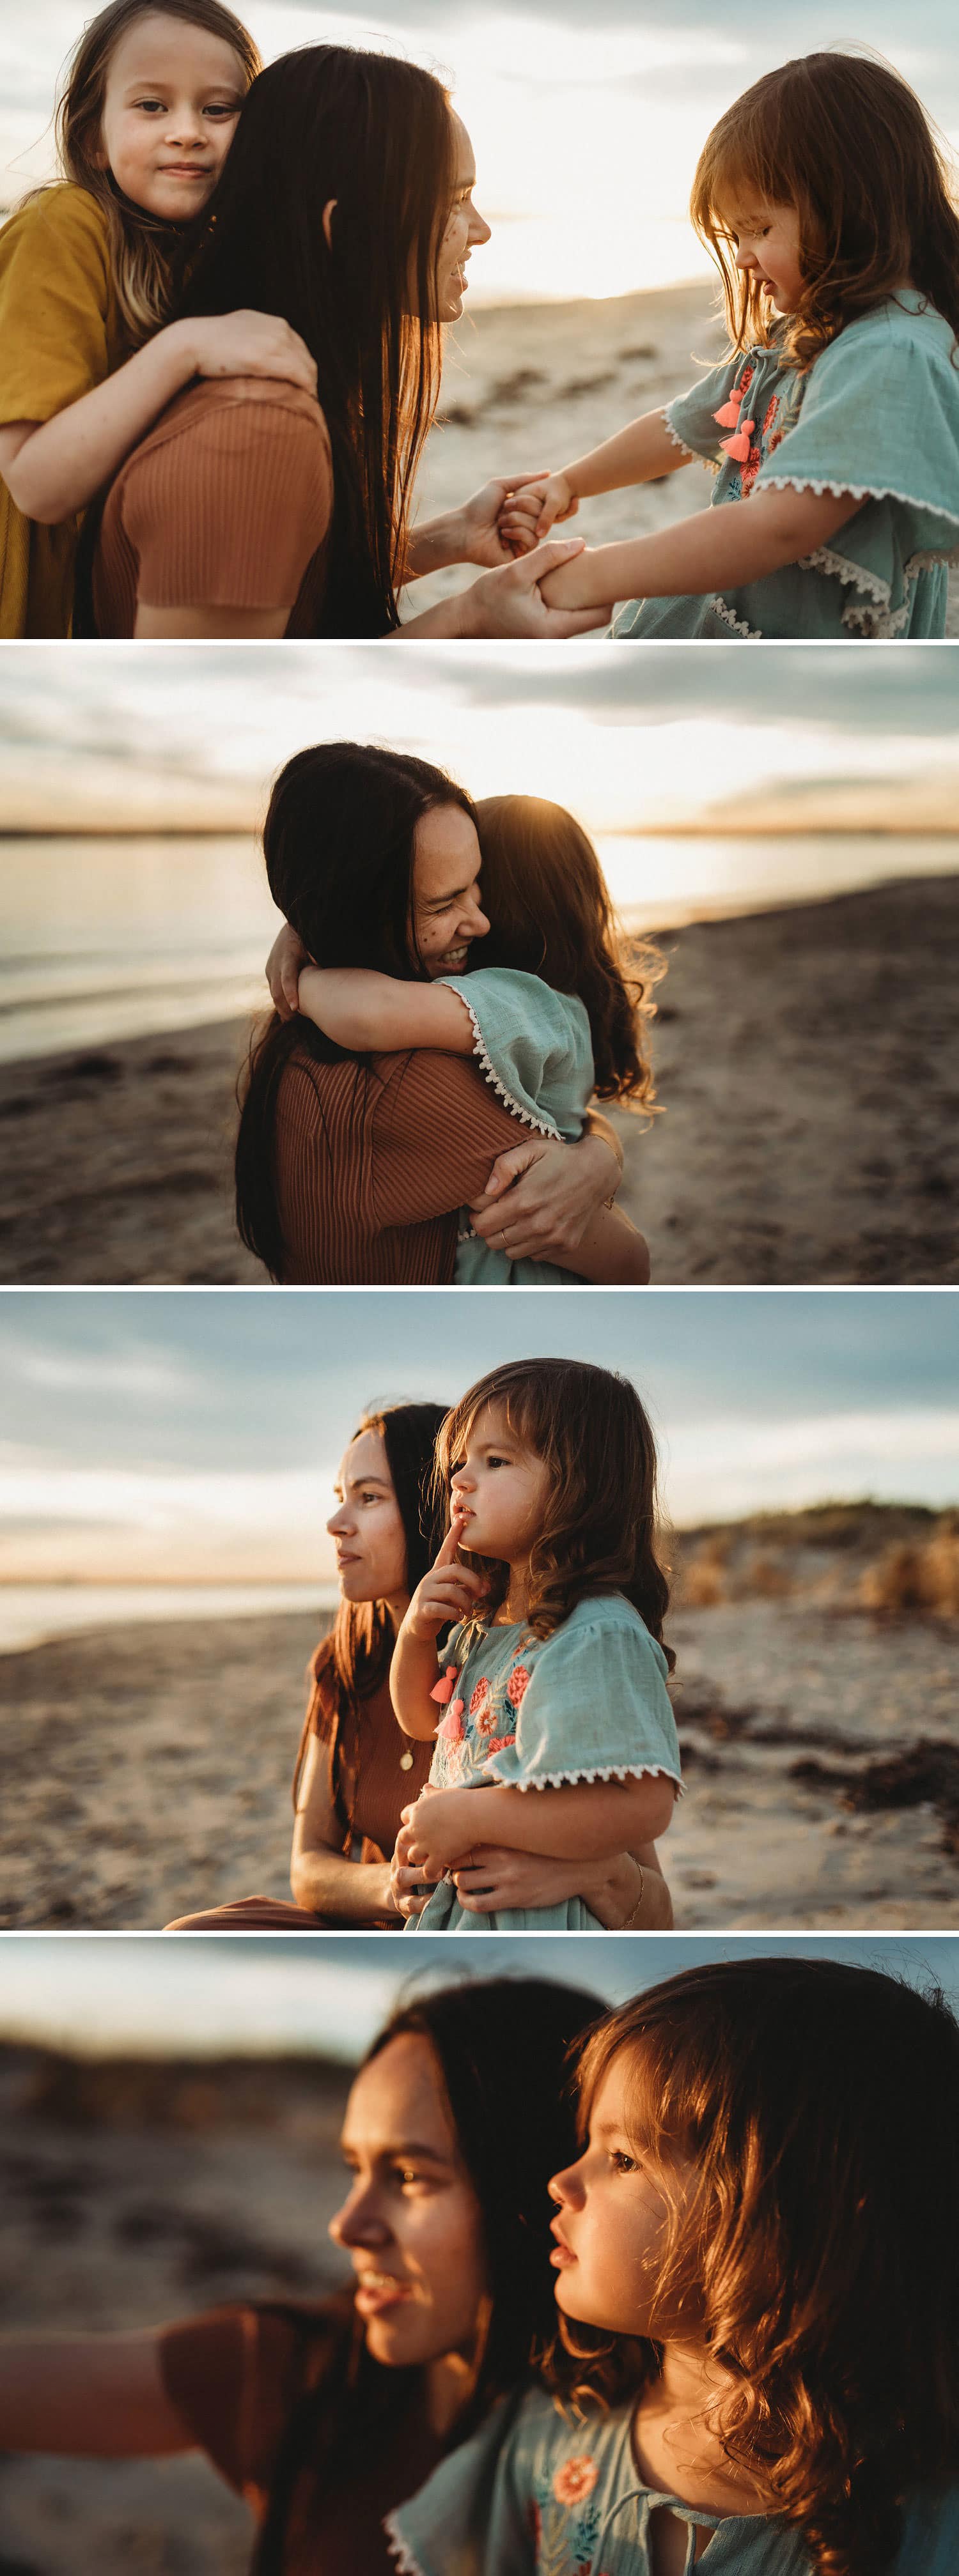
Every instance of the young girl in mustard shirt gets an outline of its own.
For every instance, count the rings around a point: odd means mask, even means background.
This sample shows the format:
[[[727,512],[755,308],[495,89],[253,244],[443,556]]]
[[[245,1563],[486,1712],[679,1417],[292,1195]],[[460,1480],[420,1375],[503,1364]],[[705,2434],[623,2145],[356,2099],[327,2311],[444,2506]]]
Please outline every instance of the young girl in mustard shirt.
[[[278,375],[315,392],[315,368],[298,336],[276,317],[250,312],[166,325],[169,257],[180,229],[203,212],[226,158],[246,92],[261,66],[252,37],[220,0],[113,0],[90,24],[74,55],[56,117],[62,182],[34,192],[0,231],[0,636],[66,636],[70,631],[78,515],[167,403],[196,375]]]

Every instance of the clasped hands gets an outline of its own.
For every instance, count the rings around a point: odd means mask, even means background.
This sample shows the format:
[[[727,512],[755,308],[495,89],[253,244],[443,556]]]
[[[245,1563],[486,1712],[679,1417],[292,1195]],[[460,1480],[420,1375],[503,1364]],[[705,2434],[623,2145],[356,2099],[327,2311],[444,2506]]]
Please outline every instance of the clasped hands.
[[[425,1900],[418,1890],[435,1886],[447,1873],[455,1879],[458,1871],[476,1868],[476,1856],[469,1841],[468,1789],[439,1789],[427,1783],[417,1800],[402,1810],[402,1820],[394,1852],[390,1892],[399,1912],[408,1914],[420,1911]]]

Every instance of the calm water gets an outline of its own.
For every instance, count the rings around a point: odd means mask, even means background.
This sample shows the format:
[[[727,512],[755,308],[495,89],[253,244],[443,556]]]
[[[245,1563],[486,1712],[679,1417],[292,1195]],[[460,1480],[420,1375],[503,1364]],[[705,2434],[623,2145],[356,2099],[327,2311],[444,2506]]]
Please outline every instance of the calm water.
[[[209,1022],[264,1006],[263,964],[278,923],[255,840],[239,838],[0,841],[0,1060],[12,1060]],[[896,878],[958,871],[959,836],[914,839],[852,834],[747,840],[609,835],[598,844],[613,897],[627,926],[652,929],[714,914],[745,912],[814,900]]]
[[[334,1608],[338,1597],[335,1585],[315,1584],[221,1586],[33,1584],[0,1584],[0,1653],[17,1652],[54,1638],[104,1626],[156,1620],[209,1620],[259,1615],[277,1611],[324,1611]]]

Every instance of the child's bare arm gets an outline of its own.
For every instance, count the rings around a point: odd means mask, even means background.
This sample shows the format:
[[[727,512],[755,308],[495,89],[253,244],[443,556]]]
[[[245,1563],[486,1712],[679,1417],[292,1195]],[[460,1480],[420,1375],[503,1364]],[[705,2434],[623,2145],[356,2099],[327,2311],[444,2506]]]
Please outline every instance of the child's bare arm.
[[[543,588],[550,606],[574,608],[604,599],[706,594],[756,581],[825,545],[861,506],[850,491],[839,495],[767,489],[740,502],[699,512],[653,535],[589,550],[546,578]]]
[[[446,1868],[477,1844],[484,1843],[560,1858],[595,1860],[609,1858],[663,1835],[672,1819],[676,1785],[666,1776],[644,1774],[640,1777],[524,1790],[505,1785],[437,1791],[418,1803],[414,1815],[415,1840],[410,1853],[414,1862],[427,1859]]]
[[[657,479],[694,461],[691,452],[679,444],[668,428],[662,409],[637,418],[614,436],[579,459],[546,476],[534,477],[511,494],[500,516],[500,533],[505,543],[522,540],[524,547],[538,543],[554,525],[574,515],[581,499]]]
[[[475,1041],[469,1013],[457,993],[442,984],[409,982],[361,967],[328,969],[307,965],[299,976],[299,1010],[338,1044],[354,1052],[388,1051],[409,1047],[470,1055]]]
[[[434,1736],[441,1712],[431,1694],[438,1680],[436,1640],[441,1630],[462,1619],[474,1608],[487,1590],[483,1578],[456,1559],[463,1517],[454,1510],[451,1525],[432,1568],[417,1587],[399,1630],[390,1669],[390,1689],[394,1712],[404,1732],[422,1741]]]
[[[596,1284],[646,1286],[650,1278],[650,1256],[647,1242],[623,1210],[603,1207],[590,1223],[575,1254],[565,1266],[573,1267],[579,1276]]]
[[[282,318],[249,311],[169,324],[111,376],[43,424],[23,419],[0,428],[0,473],[18,510],[40,524],[60,524],[92,500],[167,404],[195,377],[258,376],[282,379],[316,395],[316,367],[302,339]]]

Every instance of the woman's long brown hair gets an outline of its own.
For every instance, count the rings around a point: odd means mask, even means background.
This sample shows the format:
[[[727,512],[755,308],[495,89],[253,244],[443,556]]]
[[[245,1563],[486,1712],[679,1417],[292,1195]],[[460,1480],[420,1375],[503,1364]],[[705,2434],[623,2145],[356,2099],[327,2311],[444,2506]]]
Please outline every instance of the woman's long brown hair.
[[[633,1604],[673,1668],[675,1657],[662,1638],[670,1585],[656,1554],[656,1451],[652,1429],[635,1387],[627,1378],[590,1364],[551,1357],[503,1364],[474,1384],[446,1417],[437,1444],[437,1482],[448,1510],[450,1473],[473,1424],[489,1404],[501,1405],[514,1435],[549,1468],[549,1487],[542,1524],[529,1558],[527,1622],[537,1636],[549,1637],[586,1595],[620,1592]],[[509,1571],[501,1562],[475,1558],[490,1580],[489,1606],[494,1609],[505,1596]]]
[[[491,931],[478,958],[480,966],[505,964],[538,975],[557,992],[579,996],[590,1022],[597,1096],[651,1112],[656,1091],[645,1032],[655,1009],[651,989],[667,970],[661,953],[649,940],[628,941],[618,930],[597,854],[585,830],[567,809],[548,800],[522,795],[486,797],[476,807],[481,850],[493,915]]]
[[[248,307],[283,317],[305,342],[318,366],[318,393],[332,447],[335,498],[321,630],[341,637],[382,634],[398,624],[396,590],[404,575],[409,514],[416,470],[438,397],[441,353],[436,281],[439,246],[451,211],[455,173],[454,133],[448,94],[430,73],[398,58],[335,45],[318,45],[285,55],[262,71],[249,93],[221,180],[183,253],[184,279],[176,310],[194,318]]]
[[[815,2576],[887,2576],[900,2548],[903,2502],[920,2486],[959,2477],[959,2205],[955,2169],[959,2116],[959,2026],[936,1986],[923,1993],[871,1968],[792,1954],[693,1967],[649,1989],[608,2017],[586,2044],[580,2064],[582,2126],[614,2059],[627,2069],[627,2135],[662,2183],[668,2214],[655,2294],[665,2321],[685,2302],[698,2336],[728,2381],[706,2417],[733,2468],[755,2482],[806,2546]],[[661,2342],[611,2340],[564,2318],[552,2368],[565,2391],[619,2396],[658,2370]]]
[[[316,1712],[315,1730],[331,1747],[333,1793],[342,1826],[345,1846],[352,1840],[353,1784],[347,1785],[342,1758],[343,1728],[357,1720],[363,1703],[373,1697],[387,1676],[396,1636],[385,1601],[339,1603],[330,1639],[331,1661],[324,1665],[324,1693]],[[444,1418],[444,1407],[430,1402],[408,1402],[364,1412],[351,1437],[355,1439],[368,1430],[381,1435],[404,1532],[407,1588],[412,1593],[431,1565],[441,1543],[443,1520],[435,1490],[434,1465],[435,1441]],[[314,1719],[312,1704],[301,1735],[292,1789],[294,1810]]]
[[[900,75],[880,59],[836,50],[795,58],[761,78],[733,104],[709,135],[695,173],[690,208],[693,224],[718,265],[732,347],[771,344],[774,327],[782,329],[784,347],[798,368],[807,369],[839,331],[910,282],[959,334],[959,231],[954,170],[917,97]],[[735,269],[735,251],[726,227],[737,198],[752,195],[793,206],[798,214],[803,285],[799,303],[783,325],[777,325],[763,290]]]
[[[177,229],[156,219],[121,195],[102,159],[101,133],[109,65],[118,42],[139,19],[161,14],[220,38],[235,53],[247,88],[261,71],[261,57],[250,33],[220,0],[112,0],[88,25],[74,51],[56,110],[55,128],[63,176],[94,197],[107,218],[111,265],[119,309],[132,348],[146,339],[170,317],[171,263],[178,239]]]

